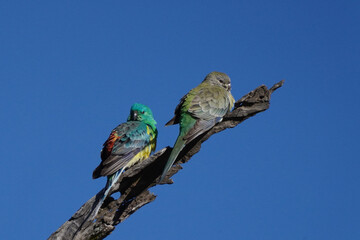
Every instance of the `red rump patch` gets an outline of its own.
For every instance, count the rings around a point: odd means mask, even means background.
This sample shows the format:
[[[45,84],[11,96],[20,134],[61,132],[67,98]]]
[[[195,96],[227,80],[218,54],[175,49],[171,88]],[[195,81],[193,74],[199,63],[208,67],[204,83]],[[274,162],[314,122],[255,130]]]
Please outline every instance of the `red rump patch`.
[[[112,131],[109,137],[106,141],[104,145],[106,145],[103,147],[105,147],[108,153],[110,153],[112,150],[116,140],[118,140],[120,138],[117,133],[116,131]]]

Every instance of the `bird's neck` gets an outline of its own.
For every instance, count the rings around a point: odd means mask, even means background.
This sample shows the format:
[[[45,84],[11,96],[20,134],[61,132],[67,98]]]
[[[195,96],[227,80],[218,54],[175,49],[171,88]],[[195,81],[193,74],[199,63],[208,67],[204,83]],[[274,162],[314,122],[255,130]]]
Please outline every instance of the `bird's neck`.
[[[156,125],[155,127],[156,123],[152,121],[144,121],[144,123],[150,126],[155,133],[156,129]]]

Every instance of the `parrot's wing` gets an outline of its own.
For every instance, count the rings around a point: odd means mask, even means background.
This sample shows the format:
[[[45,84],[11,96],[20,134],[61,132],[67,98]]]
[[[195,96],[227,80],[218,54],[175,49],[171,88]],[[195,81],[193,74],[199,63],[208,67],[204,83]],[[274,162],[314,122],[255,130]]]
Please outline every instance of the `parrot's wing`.
[[[184,104],[188,104],[188,109],[187,111],[196,121],[194,125],[184,137],[185,142],[190,142],[198,136],[212,128],[215,124],[221,121],[223,116],[229,111],[230,100],[228,96],[228,92],[224,89],[220,87],[214,86],[209,86],[201,87],[201,85],[197,88],[196,88],[189,92],[189,97],[185,100],[190,102]]]
[[[184,139],[186,144],[194,139],[203,133],[204,133],[209,130],[217,123],[222,120],[220,119],[222,118],[213,118],[215,119],[207,120],[198,119],[194,125],[189,131],[183,138]]]
[[[124,167],[141,151],[150,144],[151,139],[147,131],[148,126],[144,123],[133,121],[135,122],[127,122],[120,125],[112,131],[109,137],[104,144],[101,154],[102,161],[100,165],[94,170],[93,174],[93,178],[97,178],[101,176],[108,176],[113,174]]]
[[[198,89],[198,90],[194,95],[189,105],[188,111],[193,117],[204,120],[210,120],[218,118],[222,118],[229,110],[230,100],[228,96],[228,92],[224,89],[220,87],[214,86],[209,86],[207,87],[203,87]],[[190,91],[189,95],[192,93]]]

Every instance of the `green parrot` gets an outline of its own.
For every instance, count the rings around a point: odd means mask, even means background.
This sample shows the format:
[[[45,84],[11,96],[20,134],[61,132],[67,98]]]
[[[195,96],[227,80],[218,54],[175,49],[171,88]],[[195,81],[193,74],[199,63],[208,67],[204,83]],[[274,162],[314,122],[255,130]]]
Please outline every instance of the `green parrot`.
[[[182,97],[178,105],[175,110],[175,115],[165,126],[177,124],[180,123],[180,132],[161,176],[160,181],[163,180],[169,170],[175,161],[178,155],[186,145],[200,135],[211,129],[216,123],[220,122],[225,114],[233,108],[235,100],[231,94],[231,82],[229,77],[227,74],[219,72],[210,72],[198,86],[192,89],[189,93]]]
[[[143,104],[136,103],[131,106],[130,114],[126,122],[119,125],[111,132],[109,137],[103,145],[103,148],[101,152],[101,163],[93,172],[93,180],[102,176],[107,176],[107,182],[103,192],[104,192],[102,197],[92,212],[90,219],[92,220],[97,214],[102,204],[108,195],[111,188],[117,181],[124,170],[132,166],[140,161],[144,160],[150,156],[151,152],[155,151],[156,146],[157,134],[156,122],[153,117],[151,109]]]

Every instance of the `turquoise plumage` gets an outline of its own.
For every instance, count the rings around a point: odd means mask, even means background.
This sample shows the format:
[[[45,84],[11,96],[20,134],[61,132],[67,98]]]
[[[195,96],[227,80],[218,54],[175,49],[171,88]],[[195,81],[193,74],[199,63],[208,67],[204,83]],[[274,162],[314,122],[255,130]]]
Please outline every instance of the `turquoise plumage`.
[[[94,180],[102,176],[107,176],[107,182],[105,187],[103,190],[103,195],[92,212],[90,219],[93,220],[96,216],[102,204],[108,195],[112,187],[117,181],[124,170],[132,166],[138,162],[144,160],[149,157],[151,153],[155,150],[156,146],[157,135],[156,122],[153,117],[152,111],[146,106],[142,104],[136,103],[131,106],[130,114],[126,122],[121,124],[111,131],[109,138],[104,143],[101,153],[101,157],[102,161],[98,167],[94,170],[93,175]]]

